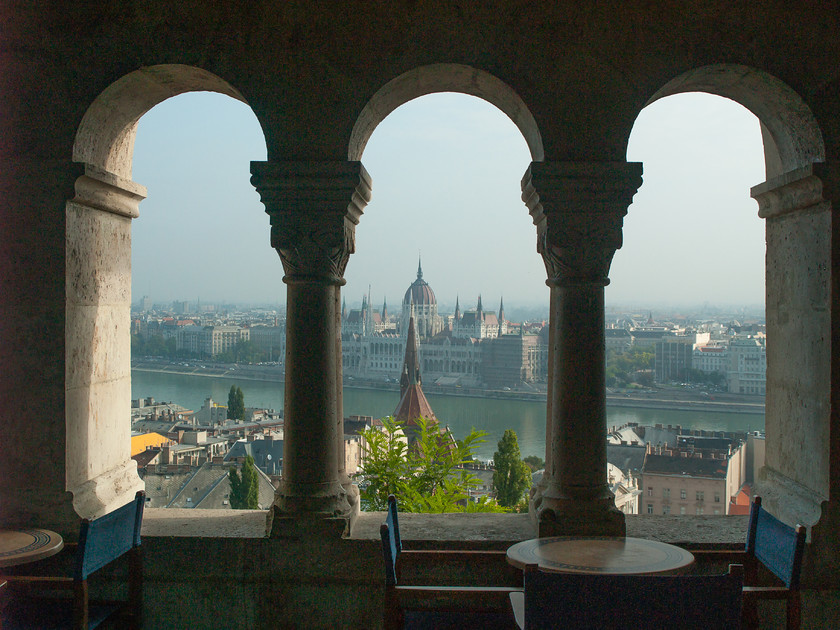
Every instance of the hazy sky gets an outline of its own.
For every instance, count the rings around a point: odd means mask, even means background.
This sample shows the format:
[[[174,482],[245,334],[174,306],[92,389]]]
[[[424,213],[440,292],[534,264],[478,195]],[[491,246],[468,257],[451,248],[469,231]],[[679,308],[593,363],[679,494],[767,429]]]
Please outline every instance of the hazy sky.
[[[344,294],[349,304],[358,303],[370,284],[375,305],[386,299],[394,311],[416,274],[418,253],[422,255],[424,276],[443,308],[451,308],[458,294],[462,309],[473,307],[480,292],[485,308],[496,308],[502,295],[507,310],[548,303],[544,268],[535,248],[535,229],[520,196],[520,180],[530,161],[524,141],[512,122],[492,105],[471,96],[439,93],[414,100],[394,111],[373,133],[362,160],[373,179],[373,197],[357,229],[357,250],[348,264]],[[607,303],[642,309],[666,305],[740,305],[764,303],[764,237],[755,202],[749,198],[749,187],[764,180],[762,148],[757,118],[734,102],[703,94],[687,94],[660,100],[642,111],[631,136],[628,160],[644,162],[644,181],[625,220],[624,245],[613,260]],[[266,159],[261,128],[248,106],[215,93],[194,93],[173,98],[154,108],[141,119],[135,147],[134,179],[149,189],[133,227],[133,298],[149,295],[156,302],[184,299],[211,302],[286,302],[281,262],[269,245],[269,220],[250,181],[249,161]]]

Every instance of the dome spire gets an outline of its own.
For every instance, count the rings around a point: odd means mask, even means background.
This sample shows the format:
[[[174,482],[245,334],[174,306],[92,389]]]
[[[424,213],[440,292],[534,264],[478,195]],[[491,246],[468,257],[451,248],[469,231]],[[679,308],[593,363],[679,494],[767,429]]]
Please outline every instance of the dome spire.
[[[419,252],[418,254],[418,263],[417,280],[422,279],[423,275],[421,263],[421,258]]]

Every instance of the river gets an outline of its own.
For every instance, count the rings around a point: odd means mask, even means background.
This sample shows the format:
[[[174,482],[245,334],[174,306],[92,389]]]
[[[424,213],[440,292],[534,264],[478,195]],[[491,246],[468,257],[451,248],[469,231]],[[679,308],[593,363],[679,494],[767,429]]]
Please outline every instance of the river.
[[[532,401],[472,398],[456,396],[427,394],[428,399],[439,420],[450,427],[457,438],[464,437],[473,427],[487,432],[486,441],[475,450],[479,459],[492,459],[498,442],[506,429],[514,429],[517,435],[522,456],[535,455],[544,458],[546,403]],[[229,390],[232,384],[242,387],[247,407],[283,409],[284,388],[282,383],[235,379],[228,377],[215,377],[147,372],[132,370],[132,399],[151,396],[160,401],[173,402],[196,411],[201,408],[205,398],[210,397],[222,404],[226,404]],[[735,432],[764,430],[764,415],[701,410],[689,411],[662,409],[645,409],[607,406],[607,427],[635,422],[645,425],[680,425],[685,428]],[[398,402],[398,393],[390,391],[344,388],[344,415],[365,415],[380,417],[392,414]]]

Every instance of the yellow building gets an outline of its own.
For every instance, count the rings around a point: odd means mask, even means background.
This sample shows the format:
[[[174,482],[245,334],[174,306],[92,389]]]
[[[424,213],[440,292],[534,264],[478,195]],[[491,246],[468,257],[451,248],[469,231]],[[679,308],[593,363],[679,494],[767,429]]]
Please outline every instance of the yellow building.
[[[131,458],[151,447],[158,447],[166,444],[169,440],[164,436],[157,433],[150,433],[140,434],[132,433],[131,438]]]

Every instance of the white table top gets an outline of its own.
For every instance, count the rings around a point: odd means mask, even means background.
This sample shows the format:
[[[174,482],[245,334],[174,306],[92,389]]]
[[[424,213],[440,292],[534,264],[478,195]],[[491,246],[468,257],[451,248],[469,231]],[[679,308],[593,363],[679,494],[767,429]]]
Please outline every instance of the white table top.
[[[695,557],[689,552],[673,545],[644,539],[624,537],[579,537],[566,536],[525,540],[512,546],[507,551],[507,559],[510,564],[524,569],[526,565],[536,564],[545,571],[573,573],[628,574],[646,574],[676,572],[693,563]]]

